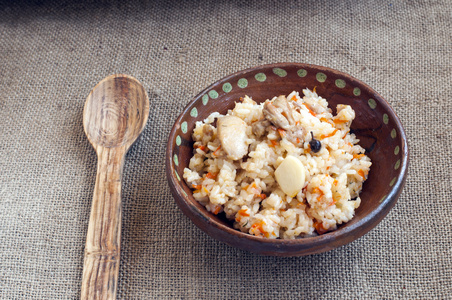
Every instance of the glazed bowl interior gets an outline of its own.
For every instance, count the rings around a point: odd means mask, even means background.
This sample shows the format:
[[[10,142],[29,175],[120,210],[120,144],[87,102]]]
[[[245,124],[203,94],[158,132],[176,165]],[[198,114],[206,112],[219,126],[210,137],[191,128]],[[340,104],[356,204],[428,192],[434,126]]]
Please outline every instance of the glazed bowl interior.
[[[166,161],[167,175],[170,188],[179,207],[200,228],[213,237],[233,246],[264,255],[297,256],[327,251],[348,243],[363,235],[377,225],[395,204],[404,184],[408,162],[408,150],[404,130],[398,118],[387,102],[370,87],[348,75],[332,69],[313,65],[290,63],[283,63],[262,66],[235,73],[220,80],[205,89],[188,104],[176,121],[169,136]],[[318,236],[293,240],[269,239],[249,235],[233,229],[232,224],[221,215],[217,216],[210,213],[192,197],[192,192],[183,179],[183,171],[188,165],[193,153],[193,142],[191,136],[196,121],[203,121],[213,112],[227,113],[241,97],[248,95],[259,103],[279,95],[287,95],[293,91],[299,91],[301,95],[304,88],[314,89],[322,97],[326,99],[335,115],[337,104],[349,104],[355,110],[356,116],[350,129],[360,140],[359,144],[365,149],[372,162],[371,168],[360,195],[362,201],[352,220],[340,226],[337,230]]]

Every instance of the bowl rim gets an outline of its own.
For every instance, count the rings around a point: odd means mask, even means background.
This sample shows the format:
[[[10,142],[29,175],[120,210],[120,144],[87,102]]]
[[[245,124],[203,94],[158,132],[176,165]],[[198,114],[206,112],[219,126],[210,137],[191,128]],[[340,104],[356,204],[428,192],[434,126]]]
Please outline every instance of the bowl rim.
[[[389,211],[396,203],[398,198],[402,191],[405,184],[409,162],[409,153],[407,140],[404,128],[399,118],[396,113],[386,100],[378,93],[368,85],[360,80],[348,74],[332,68],[312,64],[291,62],[284,62],[260,65],[235,72],[220,79],[209,85],[190,100],[176,119],[169,134],[168,139],[166,153],[166,175],[174,198],[178,197],[184,201],[176,201],[177,205],[182,209],[182,204],[194,214],[199,216],[203,219],[211,226],[237,237],[254,241],[262,244],[283,245],[313,245],[326,244],[330,242],[352,234],[355,236],[350,242],[357,239],[370,231],[386,216]],[[402,142],[401,153],[400,174],[384,200],[377,207],[364,217],[349,226],[344,226],[330,232],[320,235],[309,237],[290,239],[273,239],[251,235],[240,231],[228,226],[226,226],[214,219],[206,209],[200,210],[196,205],[188,205],[191,201],[179,185],[184,180],[178,181],[174,175],[175,169],[172,163],[172,158],[174,154],[173,147],[176,136],[176,132],[181,121],[184,116],[189,113],[199,99],[215,86],[218,86],[231,79],[248,73],[266,69],[281,68],[283,69],[288,67],[305,68],[314,69],[321,72],[333,73],[353,82],[361,88],[367,89],[377,102],[384,107],[386,112],[394,120],[395,126],[399,133]],[[205,229],[195,224],[204,231],[210,235]],[[324,252],[324,251],[315,251],[315,253]],[[366,223],[370,225],[365,228]],[[366,230],[359,230],[364,227]]]

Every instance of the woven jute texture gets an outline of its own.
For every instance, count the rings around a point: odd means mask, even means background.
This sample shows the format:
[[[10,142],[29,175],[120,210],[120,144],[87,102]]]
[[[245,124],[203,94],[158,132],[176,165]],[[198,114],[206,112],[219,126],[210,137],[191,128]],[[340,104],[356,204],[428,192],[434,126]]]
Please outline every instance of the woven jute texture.
[[[128,152],[124,169],[122,247],[118,294],[120,299],[452,299],[452,159],[452,75],[452,2],[448,0],[428,1],[242,1],[142,1],[57,1],[13,2],[0,4],[0,299],[76,299],[80,297],[84,247],[96,171],[96,156],[83,131],[82,116],[84,102],[92,87],[106,76],[115,73],[125,73],[140,79],[150,96],[151,107],[149,121],[139,141]],[[168,187],[164,170],[165,145],[172,124],[184,107],[199,91],[228,74],[250,67],[273,62],[305,62],[339,69],[367,83],[388,100],[400,118],[408,136],[411,162],[406,186],[396,205],[382,222],[367,235],[341,248],[322,254],[296,258],[262,257],[227,246],[209,237],[192,224],[176,206]]]

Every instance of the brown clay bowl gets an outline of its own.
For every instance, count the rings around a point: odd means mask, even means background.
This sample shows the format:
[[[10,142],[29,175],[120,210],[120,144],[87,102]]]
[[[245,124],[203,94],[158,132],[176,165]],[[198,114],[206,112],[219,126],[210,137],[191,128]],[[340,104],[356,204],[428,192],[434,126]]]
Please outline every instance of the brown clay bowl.
[[[235,247],[263,255],[290,256],[300,256],[328,251],[348,243],[364,235],[378,224],[395,204],[404,186],[408,165],[408,150],[405,132],[399,119],[391,107],[380,95],[367,85],[351,76],[329,68],[306,64],[292,63],[280,63],[251,68],[228,76],[216,82],[197,95],[186,107],[177,119],[170,133],[166,153],[166,172],[170,188],[178,206],[197,226],[212,237]],[[301,92],[306,87],[312,90],[315,86],[318,94],[326,99],[334,112],[337,104],[347,104],[352,106],[356,113],[356,117],[352,124],[352,130],[360,140],[360,145],[364,147],[373,164],[360,196],[362,201],[353,219],[336,230],[319,236],[292,240],[270,239],[254,236],[235,230],[225,218],[211,214],[193,198],[192,192],[182,177],[184,168],[188,166],[189,160],[193,154],[191,133],[196,121],[203,120],[212,112],[217,111],[223,114],[234,107],[234,102],[245,95],[252,97],[255,101],[262,101],[282,94],[286,95],[295,90]]]

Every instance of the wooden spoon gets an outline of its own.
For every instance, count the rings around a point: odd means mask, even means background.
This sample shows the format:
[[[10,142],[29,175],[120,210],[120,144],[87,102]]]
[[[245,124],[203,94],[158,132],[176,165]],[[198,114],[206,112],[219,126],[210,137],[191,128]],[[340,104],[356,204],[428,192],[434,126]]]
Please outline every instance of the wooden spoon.
[[[107,77],[95,86],[88,96],[84,107],[83,120],[84,129],[88,139],[97,152],[98,159],[96,180],[86,242],[81,293],[81,299],[115,299],[117,286],[120,256],[121,222],[121,191],[122,171],[127,151],[145,127],[149,114],[149,101],[146,91],[136,78],[125,75],[119,74]]]

